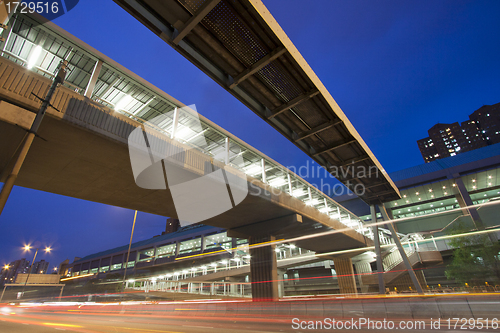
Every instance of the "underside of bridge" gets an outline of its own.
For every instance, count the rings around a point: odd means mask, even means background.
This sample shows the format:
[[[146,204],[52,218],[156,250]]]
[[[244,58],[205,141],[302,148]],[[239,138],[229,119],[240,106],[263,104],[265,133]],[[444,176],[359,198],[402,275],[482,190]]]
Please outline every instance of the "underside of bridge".
[[[362,187],[365,191],[358,196],[370,205],[399,198],[399,191],[369,148],[327,90],[268,10],[260,0],[207,0],[203,1],[183,0],[158,1],[153,0],[113,0],[162,39],[204,72],[333,175],[353,191]]]
[[[63,111],[49,110],[38,132],[39,136],[32,145],[17,181],[16,185],[82,199],[171,217],[176,215],[175,205],[169,190],[152,190],[140,188],[135,182],[126,141],[131,131],[140,125],[126,117],[96,104],[64,87],[59,87],[58,96],[54,102]],[[263,240],[282,239],[295,239],[297,246],[319,252],[338,251],[371,245],[371,240],[300,200],[284,192],[274,190],[268,185],[245,175],[245,183],[249,193],[243,201],[232,209],[207,220],[203,223],[228,229],[237,237],[248,238],[256,247],[251,250],[255,256],[253,273],[260,283],[255,284],[255,297],[272,299],[276,296],[274,276],[276,261],[272,246],[258,246]],[[34,117],[36,102],[23,96],[30,93],[16,94],[5,88],[0,90],[0,142],[4,142],[0,155],[1,176],[0,181],[4,181],[18,147]],[[36,75],[3,58],[0,68],[12,78],[15,71],[26,80],[33,77],[48,85],[49,80]],[[192,155],[179,168],[185,173],[203,174],[203,168],[197,171],[189,166],[189,161],[197,160]],[[204,163],[219,165],[204,154],[193,152]],[[168,143],[182,147],[181,143],[172,141]],[[9,82],[8,78],[0,77],[1,82]]]
[[[113,0],[161,38],[298,147],[367,203],[373,205],[400,198],[399,191],[371,151],[327,90],[279,25],[260,0],[207,0],[203,1],[173,0],[163,2],[152,0]],[[344,268],[341,273],[352,274],[352,265],[338,258],[339,266]],[[344,279],[345,290],[352,290],[352,281]],[[258,278],[263,278],[276,265],[270,264],[263,269],[267,273]],[[269,287],[268,298],[272,298],[274,288]]]
[[[261,2],[257,0],[208,0],[204,1],[174,0],[164,2],[149,0],[114,0],[202,70],[352,190],[362,187],[361,199],[372,205],[401,197],[398,190],[380,164],[312,70]],[[103,59],[97,60],[85,91],[86,98],[62,86],[58,98],[59,108],[44,119],[39,134],[44,140],[35,140],[16,185],[171,217],[178,216],[168,183],[165,190],[148,190],[137,186],[131,166],[126,143],[129,134],[140,125],[133,117],[125,116],[103,106],[95,101],[110,103],[101,97],[90,99],[97,80]],[[314,207],[294,197],[291,183],[288,175],[289,193],[275,191],[266,183],[265,166],[262,161],[262,180],[244,176],[249,195],[231,210],[202,221],[206,224],[228,229],[237,237],[249,238],[254,256],[252,271],[256,299],[276,299],[276,259],[271,247],[258,244],[282,238],[293,239],[298,246],[318,252],[329,252],[371,246],[371,240]],[[10,144],[0,153],[0,172],[8,169],[18,146],[38,107],[37,101],[30,94],[33,90],[42,95],[48,79],[36,76],[34,85],[24,84],[35,75],[3,59],[4,85],[0,95],[2,99],[0,139]],[[223,167],[208,156],[195,155],[185,159],[180,172],[191,177],[205,175],[206,169],[196,167],[210,165],[210,170]],[[352,274],[352,264],[338,258],[338,274]],[[177,142],[167,143],[187,152],[188,148]],[[23,59],[11,50],[8,55],[18,61]],[[120,77],[103,89],[108,93]],[[346,280],[344,290],[352,290],[352,283]],[[154,98],[138,107],[142,111]],[[188,161],[197,160],[197,166],[189,165]],[[309,186],[309,201],[313,202]],[[324,197],[327,213],[329,208]]]

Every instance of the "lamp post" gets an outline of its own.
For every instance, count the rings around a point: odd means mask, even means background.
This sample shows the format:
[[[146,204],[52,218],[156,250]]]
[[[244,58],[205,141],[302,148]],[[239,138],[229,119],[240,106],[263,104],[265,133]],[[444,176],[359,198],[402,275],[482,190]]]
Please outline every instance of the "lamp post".
[[[27,276],[22,290],[21,296],[25,295],[24,294],[25,288],[27,284],[33,265],[36,259],[37,254],[39,250],[39,248],[36,248],[36,250],[33,259],[29,268]],[[25,245],[24,248],[25,251],[30,251],[31,247],[30,245]],[[47,253],[49,253],[51,252],[51,248],[46,246],[44,251]]]
[[[126,260],[124,273],[122,283],[122,291],[126,290],[125,289],[125,282],[127,271],[128,264],[129,260],[130,253],[132,241],[135,227],[136,220],[138,211],[136,209],[134,216],[133,225],[132,227],[130,240],[127,255]]]

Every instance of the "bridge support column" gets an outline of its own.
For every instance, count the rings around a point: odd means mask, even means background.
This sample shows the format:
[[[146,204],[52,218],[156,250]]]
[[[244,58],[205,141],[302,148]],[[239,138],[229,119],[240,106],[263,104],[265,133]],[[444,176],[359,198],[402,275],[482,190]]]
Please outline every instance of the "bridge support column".
[[[274,236],[266,235],[268,236],[253,236],[249,237],[249,242],[251,259],[250,264],[250,272],[252,292],[252,297],[254,301],[278,301],[277,262],[275,250],[275,245],[268,245],[253,247],[251,246],[254,245],[273,241],[276,240]]]
[[[284,276],[286,272],[286,269],[278,269],[277,273],[278,283],[278,296],[279,298],[283,298],[285,294],[284,288],[285,286],[285,280],[284,282],[285,277]]]
[[[252,293],[252,297],[254,301],[275,301],[279,299],[278,284],[277,261],[274,243],[272,242],[276,239],[274,235],[279,234],[283,229],[293,226],[298,223],[302,223],[302,216],[298,214],[292,214],[270,220],[259,222],[249,225],[227,230],[228,237],[239,238],[248,238],[251,258],[250,263],[250,273]],[[267,234],[262,234],[264,230]]]
[[[376,225],[373,225],[374,242],[376,257],[378,282],[379,288],[379,294],[384,295],[386,292],[385,287],[385,283],[383,278],[384,270],[380,245],[379,228],[377,224],[376,224],[377,220],[375,206],[371,204],[370,208],[371,214],[371,222]]]
[[[394,226],[389,217],[384,204],[379,205],[379,209],[381,213],[384,220],[390,222],[386,224],[388,226],[395,244],[397,247],[401,256],[412,281],[416,289],[419,294],[423,295],[423,290],[418,280],[409,260],[403,248],[399,238],[395,230]]]
[[[354,272],[353,266],[351,258],[333,258],[334,265],[341,294],[357,294],[357,289]]]

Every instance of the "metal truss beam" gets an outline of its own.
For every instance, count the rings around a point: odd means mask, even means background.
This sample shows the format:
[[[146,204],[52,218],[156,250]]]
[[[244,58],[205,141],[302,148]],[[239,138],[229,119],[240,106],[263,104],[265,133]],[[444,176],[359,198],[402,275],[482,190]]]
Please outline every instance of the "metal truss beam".
[[[357,140],[353,138],[351,138],[349,139],[343,140],[335,143],[327,148],[312,154],[312,156],[315,156],[320,155],[325,153],[339,148],[356,142]]]
[[[309,92],[302,94],[285,104],[271,111],[271,115],[267,117],[269,118],[267,119],[272,119],[274,118],[285,111],[290,109],[310,99],[320,93],[319,91],[315,89]]]
[[[173,44],[178,45],[181,40],[205,17],[221,0],[207,0],[199,9],[194,16],[191,17],[184,25],[182,29],[177,32],[174,32]]]
[[[296,139],[294,139],[294,143],[295,142],[302,140],[319,133],[332,127],[338,125],[342,123],[342,120],[338,119],[338,120],[328,122],[311,129],[298,134]]]
[[[279,46],[274,50],[252,65],[247,69],[242,72],[234,78],[232,83],[229,85],[229,89],[232,89],[239,84],[273,61],[278,58],[282,55],[287,52],[287,49],[282,46]]]
[[[357,157],[343,162],[343,164],[339,165],[339,167],[344,167],[358,163],[365,160],[369,160],[371,158],[367,155],[364,155]]]
[[[388,190],[384,191],[380,191],[374,192],[377,194],[368,196],[366,197],[370,198],[376,198],[387,194],[391,194],[392,193],[391,190]]]

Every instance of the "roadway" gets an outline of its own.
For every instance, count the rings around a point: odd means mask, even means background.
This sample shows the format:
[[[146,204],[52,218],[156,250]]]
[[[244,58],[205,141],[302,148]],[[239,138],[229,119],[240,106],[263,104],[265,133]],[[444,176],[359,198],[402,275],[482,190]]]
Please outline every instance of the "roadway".
[[[301,300],[272,303],[256,303],[245,301],[220,302],[215,301],[181,302],[170,302],[166,305],[158,304],[142,304],[138,302],[127,304],[77,304],[61,306],[59,302],[51,305],[38,305],[12,306],[0,303],[0,332],[52,332],[61,331],[84,332],[136,332],[140,333],[153,332],[219,332],[302,332],[311,331],[324,332],[333,330],[343,332],[374,330],[388,332],[392,329],[359,327],[362,318],[369,319],[373,322],[380,321],[393,322],[396,329],[402,329],[401,324],[413,332],[424,332],[437,331],[437,327],[431,328],[431,324],[440,318],[440,331],[461,331],[460,327],[454,330],[454,322],[449,329],[447,318],[457,317],[469,319],[489,318],[489,329],[479,329],[467,325],[467,332],[480,332],[499,331],[491,328],[491,319],[495,316],[498,296],[491,294],[487,296],[472,296],[464,303],[463,295],[436,297],[389,298],[381,299],[370,297],[358,300],[345,300],[323,298],[323,300]],[[317,321],[329,322],[324,318],[337,318],[334,325],[346,325],[346,323],[357,323],[357,328],[339,329],[325,327],[305,328],[309,325],[318,325]],[[405,312],[407,302],[419,304],[418,308]],[[370,306],[361,311],[355,309],[361,302]],[[474,313],[468,312],[461,309],[467,302]],[[398,310],[389,315],[381,316],[391,307]],[[440,311],[427,311],[435,306],[437,301],[440,305]],[[327,304],[331,304],[325,313]],[[343,307],[339,312],[339,305]]]
[[[56,312],[52,313],[27,310],[19,314],[0,317],[0,332],[11,332],[30,333],[34,332],[47,333],[59,332],[63,330],[77,332],[135,332],[139,333],[164,332],[188,332],[192,333],[211,332],[227,333],[240,332],[283,332],[290,328],[290,320],[274,321],[265,320],[261,321],[236,319],[238,320],[229,320],[225,318],[168,318],[154,317],[149,315],[125,316],[118,314],[103,314],[98,312],[91,314],[87,314]]]

